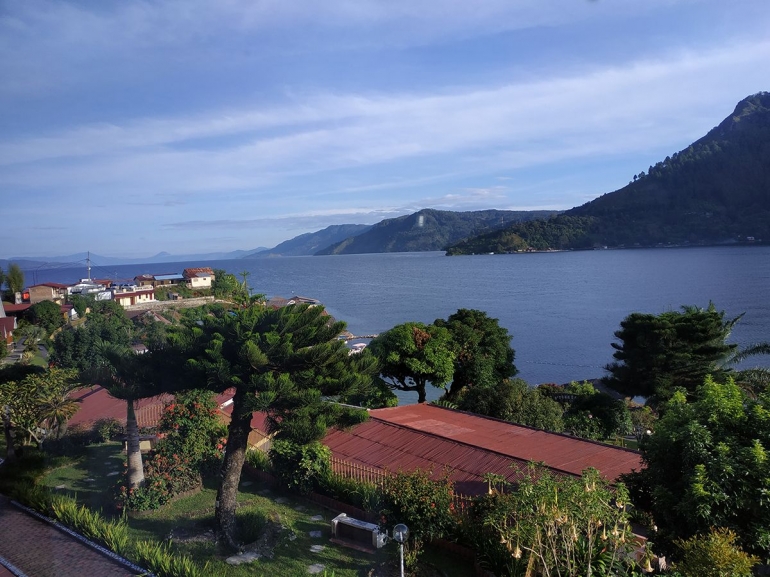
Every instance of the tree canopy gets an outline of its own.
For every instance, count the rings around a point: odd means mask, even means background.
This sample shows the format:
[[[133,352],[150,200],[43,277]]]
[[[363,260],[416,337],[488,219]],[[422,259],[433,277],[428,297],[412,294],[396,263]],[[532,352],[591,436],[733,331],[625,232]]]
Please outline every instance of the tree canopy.
[[[621,342],[613,344],[615,361],[605,367],[610,374],[603,380],[609,387],[630,396],[643,396],[648,398],[648,403],[655,405],[671,397],[676,387],[681,387],[690,393],[694,392],[708,374],[718,377],[724,373],[722,362],[736,349],[736,345],[726,343],[733,326],[741,318],[725,319],[725,311],[717,311],[712,303],[706,309],[693,306],[683,306],[680,311],[669,311],[659,314],[632,313],[621,322],[621,329],[615,332],[615,337]]]
[[[346,324],[332,320],[320,306],[295,305],[274,309],[256,303],[236,311],[217,310],[170,333],[168,347],[163,351],[171,364],[184,361],[178,376],[189,388],[203,388],[218,391],[234,388],[233,406],[215,514],[220,539],[235,546],[235,516],[237,492],[254,411],[264,411],[268,429],[278,437],[301,445],[323,438],[329,427],[352,425],[366,418],[366,413],[333,402],[341,397],[366,392],[377,364],[368,352],[350,356],[343,342],[337,338]]]
[[[521,379],[507,379],[495,385],[485,386],[475,386],[466,390],[458,404],[459,409],[549,431],[559,432],[563,431],[562,406],[537,388],[533,388]]]
[[[45,330],[48,335],[52,334],[55,330],[64,325],[65,321],[61,311],[61,306],[51,301],[46,300],[33,304],[28,311],[28,316],[32,324],[40,326]]]
[[[670,544],[673,539],[708,533],[710,527],[727,527],[735,531],[745,549],[766,559],[770,554],[770,502],[766,497],[770,481],[770,396],[764,395],[753,401],[728,377],[723,385],[708,377],[690,401],[679,390],[669,402],[652,435],[646,437],[640,446],[646,468],[631,475],[628,483],[635,488],[635,504],[651,513],[660,534],[652,540]]]
[[[498,320],[490,317],[483,311],[472,309],[460,309],[445,320],[441,319],[434,321],[435,326],[448,328],[452,339],[452,351],[454,355],[454,368],[452,384],[447,396],[448,400],[455,401],[463,389],[476,386],[487,386],[496,385],[513,376],[518,372],[514,364],[514,351],[510,344],[511,336],[506,328],[500,326]]]
[[[5,275],[5,281],[8,287],[8,291],[12,295],[17,292],[21,292],[24,287],[24,275],[19,265],[15,263],[10,263],[7,273]]]
[[[444,387],[452,380],[455,356],[452,350],[451,335],[447,328],[415,322],[409,322],[396,326],[381,334],[370,343],[369,348],[380,361],[380,372],[390,387],[397,390],[418,392],[418,403],[426,402],[426,387],[429,382],[435,387]]]

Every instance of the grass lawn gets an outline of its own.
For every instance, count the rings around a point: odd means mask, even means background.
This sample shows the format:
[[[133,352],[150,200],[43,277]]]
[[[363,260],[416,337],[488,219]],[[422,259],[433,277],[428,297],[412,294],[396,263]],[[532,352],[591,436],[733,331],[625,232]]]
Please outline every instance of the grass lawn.
[[[315,564],[324,564],[329,576],[333,570],[335,577],[356,577],[368,575],[371,569],[391,556],[397,555],[395,544],[390,544],[374,555],[346,548],[330,543],[330,521],[334,513],[303,501],[295,496],[272,490],[257,481],[244,480],[241,484],[238,515],[242,542],[256,542],[271,519],[284,527],[278,536],[273,559],[262,559],[249,564],[234,567],[224,562],[230,552],[221,550],[210,539],[216,493],[216,482],[208,481],[199,493],[177,500],[161,509],[128,520],[133,540],[163,540],[171,535],[174,548],[191,556],[202,565],[208,563],[207,574],[227,577],[308,575],[308,566]],[[119,443],[89,446],[86,456],[69,466],[50,471],[43,479],[44,484],[72,495],[90,507],[110,512],[114,511],[111,500],[112,490],[118,476],[110,473],[123,471],[124,456]],[[423,559],[449,577],[463,577],[472,573],[471,565],[444,552],[426,550]],[[321,531],[321,537],[310,537],[310,531]],[[319,552],[310,551],[313,545],[324,547]]]

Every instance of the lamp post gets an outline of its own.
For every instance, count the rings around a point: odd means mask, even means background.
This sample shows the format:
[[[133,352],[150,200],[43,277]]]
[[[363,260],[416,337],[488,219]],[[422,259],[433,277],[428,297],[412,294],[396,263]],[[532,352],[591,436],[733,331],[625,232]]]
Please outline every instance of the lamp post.
[[[404,577],[404,564],[403,549],[404,543],[408,540],[409,531],[408,527],[404,524],[397,524],[393,529],[393,539],[399,543],[400,555],[400,569],[401,577]]]

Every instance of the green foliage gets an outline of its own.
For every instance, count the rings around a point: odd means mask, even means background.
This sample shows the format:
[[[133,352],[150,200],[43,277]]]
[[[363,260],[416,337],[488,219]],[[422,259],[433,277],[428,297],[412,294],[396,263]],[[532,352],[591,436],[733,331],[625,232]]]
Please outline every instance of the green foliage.
[[[209,461],[216,469],[220,465],[226,439],[226,427],[221,421],[214,396],[210,391],[200,390],[191,390],[177,393],[173,402],[167,405],[158,424],[158,432],[164,436],[156,445],[155,453],[169,456],[176,454],[183,456],[188,462],[191,468],[199,469]],[[208,470],[213,468],[209,463]]]
[[[69,303],[72,304],[74,309],[77,313],[79,318],[83,318],[89,308],[93,308],[95,301],[94,297],[90,295],[74,294],[68,296]]]
[[[564,428],[577,436],[590,439],[601,440],[619,436],[624,436],[632,432],[633,428],[630,411],[624,401],[613,398],[606,394],[598,392],[591,386],[593,394],[580,394],[570,403],[564,414]]]
[[[380,512],[383,506],[381,491],[377,485],[346,477],[330,470],[327,474],[320,478],[320,484],[318,489],[321,493],[364,510],[372,512]]]
[[[383,513],[387,525],[391,527],[399,523],[405,523],[410,529],[410,540],[415,541],[418,550],[421,543],[428,540],[445,537],[453,530],[455,522],[453,515],[455,506],[453,484],[446,473],[438,479],[432,479],[432,471],[417,470],[410,472],[399,472],[385,477],[382,485]]]
[[[486,547],[484,559],[491,569],[502,575],[521,575],[528,574],[559,575],[630,576],[635,574],[632,552],[635,548],[626,508],[629,502],[625,487],[621,484],[614,488],[594,469],[586,469],[581,479],[553,475],[547,468],[530,465],[523,473],[518,485],[480,498],[472,509],[468,534],[478,547]]]
[[[642,440],[641,449],[646,468],[629,476],[628,481],[634,492],[635,504],[651,513],[660,532],[655,541],[670,548],[673,540],[707,532],[713,526],[730,528],[735,531],[743,547],[754,554],[765,555],[770,548],[770,503],[766,498],[767,488],[770,484],[770,462],[767,449],[770,445],[770,397],[763,395],[755,400],[749,399],[729,378],[725,384],[718,384],[708,377],[689,403],[682,393],[677,393],[669,402],[652,435]]]
[[[494,386],[471,388],[463,394],[458,404],[459,409],[549,431],[559,432],[563,430],[562,407],[556,402],[537,388],[532,388],[524,381],[520,379],[505,380]]]
[[[365,408],[372,409],[398,406],[398,398],[393,392],[385,381],[379,377],[375,377],[372,381],[372,385],[366,392],[339,397],[340,402]],[[371,354],[366,351],[356,354]]]
[[[241,301],[248,300],[249,296],[248,288],[245,282],[241,283],[234,274],[228,273],[222,269],[214,269],[214,278],[211,289],[214,296],[219,299],[229,299],[237,301]]]
[[[202,577],[207,574],[207,566],[202,568],[187,556],[175,554],[171,549],[170,543],[163,543],[147,541],[138,541],[135,546],[135,553],[138,563],[159,577]]]
[[[272,467],[268,453],[258,448],[250,448],[246,454],[246,462],[252,467],[260,471],[268,472],[272,471]]]
[[[621,322],[621,329],[614,334],[621,343],[611,343],[616,352],[612,356],[617,360],[605,368],[611,374],[604,380],[608,386],[630,396],[640,395],[648,398],[648,403],[655,405],[670,398],[676,387],[682,387],[691,395],[709,373],[716,378],[724,372],[719,364],[736,349],[736,345],[728,345],[726,341],[733,327],[740,317],[726,321],[724,311],[717,311],[712,303],[706,309],[685,305],[681,311],[668,311],[658,315],[633,313]]]
[[[428,382],[437,387],[444,387],[452,379],[454,368],[454,354],[451,349],[451,336],[447,328],[413,322],[409,322],[396,326],[381,334],[371,342],[368,348],[378,358],[380,365],[380,373],[391,388],[403,391],[413,391],[418,393],[418,402],[426,402],[426,386]]]
[[[24,285],[24,274],[18,264],[14,263],[10,263],[7,273],[5,275],[5,282],[8,288],[8,291],[12,297],[14,293],[23,291]]]
[[[312,491],[330,471],[330,464],[331,452],[329,448],[319,442],[315,442],[305,445],[300,445],[287,440],[278,440],[274,442],[270,451],[270,459],[273,472],[287,488],[306,494]]]
[[[52,334],[55,330],[64,325],[65,321],[61,312],[61,306],[51,301],[42,301],[31,306],[28,311],[28,316],[32,324],[40,326],[45,330],[48,335]]]
[[[130,320],[126,317],[124,309],[113,301],[97,301],[92,305],[92,310],[86,317],[85,324],[78,327],[64,330],[58,333],[54,341],[54,346],[50,358],[51,363],[64,368],[77,368],[82,372],[104,364],[106,360],[103,354],[104,348],[99,344],[108,343],[116,347],[127,347],[132,343],[133,326]]]
[[[711,529],[706,535],[696,535],[686,540],[677,540],[678,556],[681,560],[674,564],[674,569],[684,577],[751,577],[753,567],[759,562],[758,558],[747,554],[736,543],[737,537],[734,532],[726,528]]]
[[[53,368],[42,372],[4,370],[0,379],[0,404],[4,409],[14,446],[26,445],[31,443],[40,446],[45,440],[59,435],[67,421],[78,410],[78,404],[68,397],[69,393],[79,386],[76,371]],[[21,376],[26,372],[26,376],[17,381],[9,379],[15,374]]]
[[[454,354],[454,368],[451,387],[448,396],[449,400],[456,399],[463,389],[478,386],[494,386],[515,375],[517,370],[513,363],[515,354],[510,345],[511,336],[506,328],[499,326],[499,320],[489,317],[485,312],[473,309],[460,309],[446,320],[438,319],[434,322],[435,326],[448,328],[452,339],[452,350]]]

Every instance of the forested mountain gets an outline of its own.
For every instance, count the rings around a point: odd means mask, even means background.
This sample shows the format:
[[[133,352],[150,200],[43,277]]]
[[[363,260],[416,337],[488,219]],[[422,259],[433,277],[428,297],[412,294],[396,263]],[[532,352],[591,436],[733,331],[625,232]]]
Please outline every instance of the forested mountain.
[[[770,93],[762,92],[741,100],[733,113],[701,139],[637,175],[627,186],[542,222],[518,223],[498,232],[469,239],[448,248],[448,254],[458,254],[577,248],[635,246],[707,244],[770,239]]]
[[[488,231],[497,230],[508,224],[549,217],[558,213],[554,211],[514,211],[492,210],[463,212],[443,211],[431,209],[424,209],[416,213],[396,218],[384,220],[374,225],[366,232],[348,238],[319,251],[318,255],[393,252],[430,251],[442,250],[448,245],[468,236],[481,234]]]
[[[369,229],[372,225],[352,224],[333,225],[319,231],[303,234],[283,242],[271,249],[266,249],[251,253],[241,258],[251,258],[277,256],[292,256],[313,255],[319,250],[330,245],[364,232]]]

